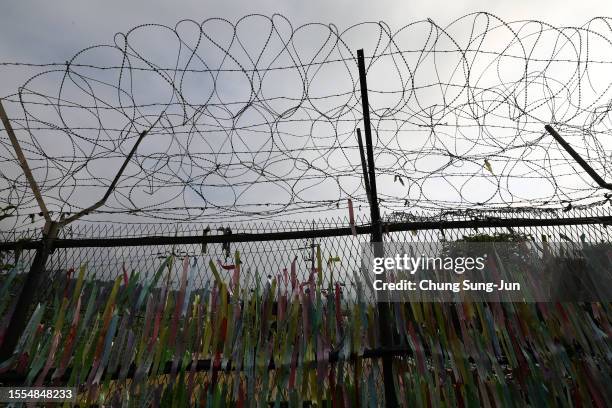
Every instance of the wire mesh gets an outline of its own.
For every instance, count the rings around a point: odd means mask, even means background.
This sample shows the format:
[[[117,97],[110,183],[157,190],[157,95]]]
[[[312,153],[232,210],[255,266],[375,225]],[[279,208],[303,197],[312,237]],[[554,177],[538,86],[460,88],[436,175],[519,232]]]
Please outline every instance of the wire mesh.
[[[86,217],[93,222],[221,222],[307,218],[346,211],[348,197],[359,207],[367,204],[355,134],[362,117],[355,50],[365,48],[380,204],[383,211],[432,211],[483,208],[564,208],[605,203],[608,198],[543,128],[551,123],[604,179],[609,178],[610,82],[610,19],[596,18],[579,27],[557,27],[538,21],[507,22],[488,13],[473,13],[442,26],[431,20],[416,21],[394,30],[383,22],[365,22],[341,30],[332,25],[311,24],[295,27],[284,16],[248,16],[235,22],[212,19],[201,22],[186,20],[171,26],[145,24],[116,35],[113,42],[89,46],[65,62],[42,64],[6,61],[0,67],[32,70],[32,77],[4,100],[15,114],[10,118],[55,220],[71,216],[103,196],[117,169],[143,130],[152,126],[106,204]],[[3,229],[23,228],[42,219],[8,141],[0,142]]]
[[[354,272],[360,266],[361,245],[370,241],[369,234],[269,241],[230,242],[229,248],[222,243],[172,245],[103,247],[56,248],[47,262],[47,279],[42,283],[37,301],[50,305],[42,321],[54,322],[63,298],[74,290],[78,268],[87,263],[87,284],[82,293],[83,302],[92,296],[93,309],[102,314],[118,278],[121,283],[118,295],[132,298],[117,309],[117,344],[126,344],[120,334],[130,326],[137,338],[153,320],[150,308],[129,309],[143,285],[136,284],[133,294],[123,280],[140,273],[144,283],[153,279],[154,272],[169,255],[178,261],[151,290],[151,299],[169,299],[168,310],[185,295],[184,305],[193,305],[196,298],[209,299],[216,280],[209,263],[216,264],[220,281],[232,283],[234,270],[223,268],[235,262],[236,250],[240,253],[241,276],[239,282],[245,296],[253,295],[261,306],[266,302],[265,288],[274,282],[288,290],[293,269],[298,283],[309,283],[313,269],[323,268],[323,283],[312,292],[322,295],[322,328],[330,343],[318,344],[313,350],[326,350],[323,357],[304,348],[305,335],[297,337],[288,350],[300,350],[301,380],[288,387],[292,364],[291,356],[279,354],[266,355],[265,348],[256,348],[260,360],[249,367],[247,355],[236,354],[236,338],[219,355],[209,350],[195,354],[193,338],[175,344],[181,361],[173,372],[174,356],[168,353],[155,367],[138,375],[138,352],[123,351],[132,365],[111,359],[98,381],[92,383],[88,367],[73,378],[70,370],[63,375],[81,385],[80,401],[113,404],[126,400],[148,403],[186,397],[193,404],[216,398],[236,402],[253,392],[260,406],[278,402],[289,406],[328,403],[352,406],[358,398],[364,406],[383,406],[384,399],[381,355],[392,354],[395,388],[401,406],[452,405],[470,400],[500,406],[519,401],[530,403],[539,397],[544,405],[564,404],[569,391],[575,399],[608,398],[601,379],[610,371],[606,352],[610,346],[605,327],[611,322],[607,304],[558,304],[476,303],[469,305],[439,304],[394,304],[392,310],[392,337],[388,348],[381,348],[376,309],[359,306],[376,304],[357,288]],[[451,217],[454,222],[494,219],[508,220],[506,227],[452,228],[440,223],[440,228],[392,230],[384,233],[385,242],[455,241],[477,236],[499,237],[505,234],[540,241],[610,242],[608,208],[585,208],[562,212],[543,212],[537,219],[532,212],[508,214],[477,212]],[[268,328],[272,340],[282,335],[288,318],[280,316],[281,291],[273,295],[272,315],[278,319]],[[342,328],[329,329],[339,320],[330,318],[331,303],[339,294]],[[85,238],[85,230],[100,239],[104,231],[85,225],[74,229],[72,234]],[[599,394],[581,386],[581,374],[588,372],[592,382],[601,386]],[[177,328],[178,338],[188,333],[188,312]],[[188,285],[183,287],[180,263],[187,257]],[[129,230],[132,236],[141,236],[152,231],[148,226],[140,233],[137,226]],[[200,224],[175,232],[179,234],[202,231]],[[259,231],[265,237],[263,224],[254,229],[251,225],[235,231]],[[564,221],[559,225],[545,225],[548,220]],[[169,315],[164,327],[171,331],[172,323]],[[343,220],[321,224],[342,226]],[[415,222],[424,218],[414,215],[406,217]],[[358,314],[370,314],[359,324]],[[339,334],[344,330],[352,331],[348,338]],[[177,395],[178,388],[189,394]],[[111,241],[117,232],[110,229]],[[33,252],[23,257],[25,264]],[[587,218],[588,223],[573,223]],[[387,219],[385,228],[394,224]],[[159,226],[152,230],[161,234]]]

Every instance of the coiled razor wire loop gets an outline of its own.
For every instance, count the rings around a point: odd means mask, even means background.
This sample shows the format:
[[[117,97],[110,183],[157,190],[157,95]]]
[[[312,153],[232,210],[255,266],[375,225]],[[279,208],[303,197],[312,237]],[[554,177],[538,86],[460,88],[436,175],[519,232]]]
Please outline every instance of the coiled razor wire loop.
[[[345,211],[347,197],[358,207],[367,205],[355,132],[363,124],[355,50],[365,48],[380,204],[385,212],[493,210],[502,208],[541,209],[604,204],[609,199],[543,129],[550,122],[604,179],[612,179],[609,168],[612,91],[612,19],[596,18],[579,27],[555,27],[540,21],[506,22],[489,13],[475,13],[442,27],[431,20],[417,21],[395,30],[382,22],[361,23],[342,30],[333,25],[315,23],[295,27],[283,16],[248,15],[234,23],[221,19],[179,21],[174,27],[147,24],[116,35],[112,44],[89,46],[64,63],[32,64],[2,61],[3,70],[16,66],[35,74],[3,102],[18,114],[11,118],[47,204],[57,219],[87,207],[101,196],[141,131],[163,116],[139,147],[109,201],[86,219],[100,221],[233,221],[242,219],[303,218],[309,213]],[[36,204],[8,142],[2,137],[1,152],[0,203],[5,210],[3,229],[15,229],[39,218]]]

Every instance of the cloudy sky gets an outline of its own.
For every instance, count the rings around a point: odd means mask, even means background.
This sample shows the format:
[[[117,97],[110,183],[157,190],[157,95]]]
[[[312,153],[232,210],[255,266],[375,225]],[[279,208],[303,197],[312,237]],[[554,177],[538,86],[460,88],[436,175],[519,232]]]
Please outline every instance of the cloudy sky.
[[[102,2],[64,1],[24,1],[4,3],[0,17],[0,62],[24,62],[36,64],[67,61],[78,51],[93,44],[112,43],[115,32],[124,32],[140,24],[160,24],[173,26],[181,19],[201,21],[217,16],[233,22],[248,14],[255,13],[270,15],[277,13],[284,15],[294,27],[313,22],[336,25],[340,31],[355,24],[367,21],[384,21],[393,31],[413,21],[430,18],[443,27],[465,14],[480,11],[487,11],[506,21],[541,20],[556,26],[581,26],[594,17],[612,15],[612,5],[607,1],[496,1],[441,2],[437,1],[403,2],[397,1],[324,1],[292,2],[270,1],[248,2],[225,1],[219,2],[119,1],[111,0]],[[13,65],[1,65],[0,95],[12,95],[37,70]],[[150,43],[142,46],[162,59],[174,56],[175,48],[161,36],[146,39]],[[283,192],[274,190],[274,186],[262,185],[260,190],[245,193],[241,200],[248,202],[265,197],[282,197],[275,201],[283,201]],[[367,49],[375,46],[367,35],[359,33],[350,44]],[[495,185],[480,181],[478,185],[467,185],[470,191],[480,190],[485,200]],[[372,72],[371,89],[384,89],[387,82],[384,73],[377,77]],[[433,199],[452,202],[452,193],[436,195],[439,183],[428,187]],[[111,177],[114,162],[107,161],[96,170],[101,177]],[[357,193],[359,187],[346,180],[348,186],[342,194],[363,197],[363,192]],[[534,190],[521,186],[505,186],[514,192],[529,195]],[[205,192],[217,198],[220,205],[226,197],[223,189]],[[154,90],[143,87],[141,92],[151,100],[160,97]],[[187,194],[189,202],[197,202],[198,194],[205,193],[192,188]],[[10,116],[20,116],[17,106],[9,104],[7,108]],[[320,83],[328,86],[336,81],[330,72]],[[46,78],[46,82],[34,83],[41,89],[53,85],[53,78]],[[386,159],[392,165],[397,158],[391,155],[385,158],[384,153],[381,158],[382,168]],[[382,183],[390,188],[394,185],[390,174]],[[47,149],[67,146],[54,140]],[[514,175],[526,173],[531,170],[513,168]],[[284,174],[286,163],[280,163],[277,174]],[[234,89],[228,86],[223,93],[231,96]],[[482,172],[483,163],[470,163]],[[581,182],[568,179],[566,185],[571,186]],[[87,61],[101,62],[101,55]],[[385,99],[381,97],[371,103],[384,103]],[[467,27],[462,27],[458,35],[465,34]],[[143,201],[152,200],[151,196],[141,196]],[[154,197],[162,201],[166,199],[166,195]],[[64,193],[50,190],[49,195]],[[3,164],[3,169],[7,174],[11,171]],[[299,186],[305,191],[313,186]],[[500,168],[500,163],[493,163],[496,170]],[[419,44],[420,38],[414,38],[414,44]],[[287,89],[276,87],[276,93]],[[462,171],[469,171],[469,164]],[[253,148],[246,142],[244,147]],[[480,194],[475,194],[474,203]],[[247,116],[245,120],[256,120]],[[447,66],[454,66],[451,60]],[[505,200],[500,196],[497,201]],[[406,44],[413,40],[406,39]]]
[[[51,2],[43,0],[24,0],[2,4],[0,54],[5,59],[45,62],[69,58],[76,51],[93,43],[107,42],[110,35],[143,23],[157,23],[169,25],[186,18],[201,20],[213,17],[221,17],[234,20],[250,13],[272,14],[280,13],[286,16],[296,25],[312,22],[334,23],[342,28],[359,22],[385,20],[389,25],[397,27],[418,19],[431,18],[443,26],[464,14],[479,11],[488,11],[506,20],[537,19],[556,25],[581,25],[592,17],[612,15],[612,5],[607,0],[587,0],[578,2],[565,0],[552,0],[532,1],[528,0],[500,1],[481,0],[471,1],[366,1],[335,1],[315,0],[306,2],[274,1],[184,1],[136,0],[128,2],[117,0],[96,1],[60,0]],[[3,80],[1,85],[3,90],[12,86]]]

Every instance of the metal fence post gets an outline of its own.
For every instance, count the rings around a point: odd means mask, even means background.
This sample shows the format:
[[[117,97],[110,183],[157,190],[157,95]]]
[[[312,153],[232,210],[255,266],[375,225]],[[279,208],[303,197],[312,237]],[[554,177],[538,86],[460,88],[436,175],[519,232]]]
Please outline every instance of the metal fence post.
[[[47,224],[41,241],[41,245],[37,250],[29,271],[26,276],[18,296],[16,304],[5,332],[5,336],[0,347],[0,361],[5,361],[10,359],[29,319],[29,312],[32,307],[41,277],[44,273],[47,260],[50,254],[53,249],[53,245],[58,233],[58,225],[54,222]]]
[[[58,225],[51,218],[43,197],[34,177],[3,105],[0,99],[0,119],[12,145],[19,164],[45,219],[45,225],[43,231],[42,246],[38,248],[32,264],[19,293],[17,300],[0,346],[0,361],[8,360],[12,356],[15,347],[26,325],[29,311],[40,276],[45,267],[46,261],[52,248],[53,242],[57,235]]]
[[[378,202],[375,173],[375,168],[370,120],[367,85],[363,50],[359,49],[357,53],[360,82],[364,121],[364,128],[366,143],[366,149],[368,164],[368,171],[370,202],[371,222],[372,226],[371,241],[374,246],[374,257],[384,257],[384,252],[382,245],[382,224]],[[396,396],[392,362],[393,356],[385,351],[389,351],[392,341],[392,335],[389,305],[386,296],[382,296],[377,299],[378,303],[377,305],[379,316],[379,329],[383,351],[382,355],[383,369],[383,378],[385,394],[385,405],[388,407],[398,407],[398,402]],[[385,277],[383,273],[381,277],[384,281]],[[379,295],[384,295],[384,293],[379,293]]]

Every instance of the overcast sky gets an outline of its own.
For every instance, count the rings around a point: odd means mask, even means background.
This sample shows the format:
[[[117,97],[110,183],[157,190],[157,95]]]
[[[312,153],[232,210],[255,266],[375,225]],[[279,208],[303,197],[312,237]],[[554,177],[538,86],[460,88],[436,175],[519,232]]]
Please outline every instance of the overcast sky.
[[[222,17],[232,21],[251,13],[271,14],[280,13],[289,18],[295,26],[310,22],[334,23],[341,28],[364,21],[385,21],[394,29],[416,20],[430,18],[443,26],[464,14],[480,11],[490,12],[507,21],[530,19],[540,20],[556,25],[577,26],[596,16],[612,16],[612,3],[605,0],[570,1],[566,0],[518,0],[506,1],[484,0],[460,1],[393,1],[385,0],[331,1],[321,0],[299,1],[204,1],[116,0],[94,1],[66,0],[22,0],[3,2],[0,15],[0,56],[5,60],[36,62],[63,61],[72,56],[74,52],[95,43],[107,43],[114,33],[123,32],[139,24],[152,23],[171,25],[182,19],[202,20],[213,17]],[[20,85],[3,79],[0,84],[3,95]]]
[[[139,24],[154,23],[174,26],[179,20],[188,19],[199,21],[215,17],[225,18],[233,22],[248,14],[255,13],[267,15],[279,13],[287,17],[294,27],[311,22],[317,22],[336,25],[340,31],[354,24],[366,21],[385,21],[393,31],[413,21],[430,18],[443,27],[465,14],[480,11],[487,11],[506,21],[527,20],[541,20],[557,26],[580,26],[596,16],[612,16],[612,4],[608,1],[484,1],[419,1],[413,2],[395,1],[311,1],[291,2],[271,1],[245,2],[227,1],[213,2],[191,1],[178,2],[162,1],[121,1],[111,0],[94,2],[86,1],[35,1],[25,0],[3,3],[0,13],[0,62],[46,63],[67,61],[78,51],[93,44],[111,43],[115,33],[124,32]],[[34,71],[13,66],[0,66],[2,77],[0,84],[0,95],[13,94]],[[162,54],[168,44],[162,43],[158,44],[151,38],[152,45]],[[258,190],[259,194],[274,196],[274,191]],[[383,86],[385,82],[373,78],[374,86]],[[9,115],[18,115],[12,105],[9,109]],[[480,187],[486,192],[486,185],[480,183]],[[101,174],[111,170],[107,167]]]

